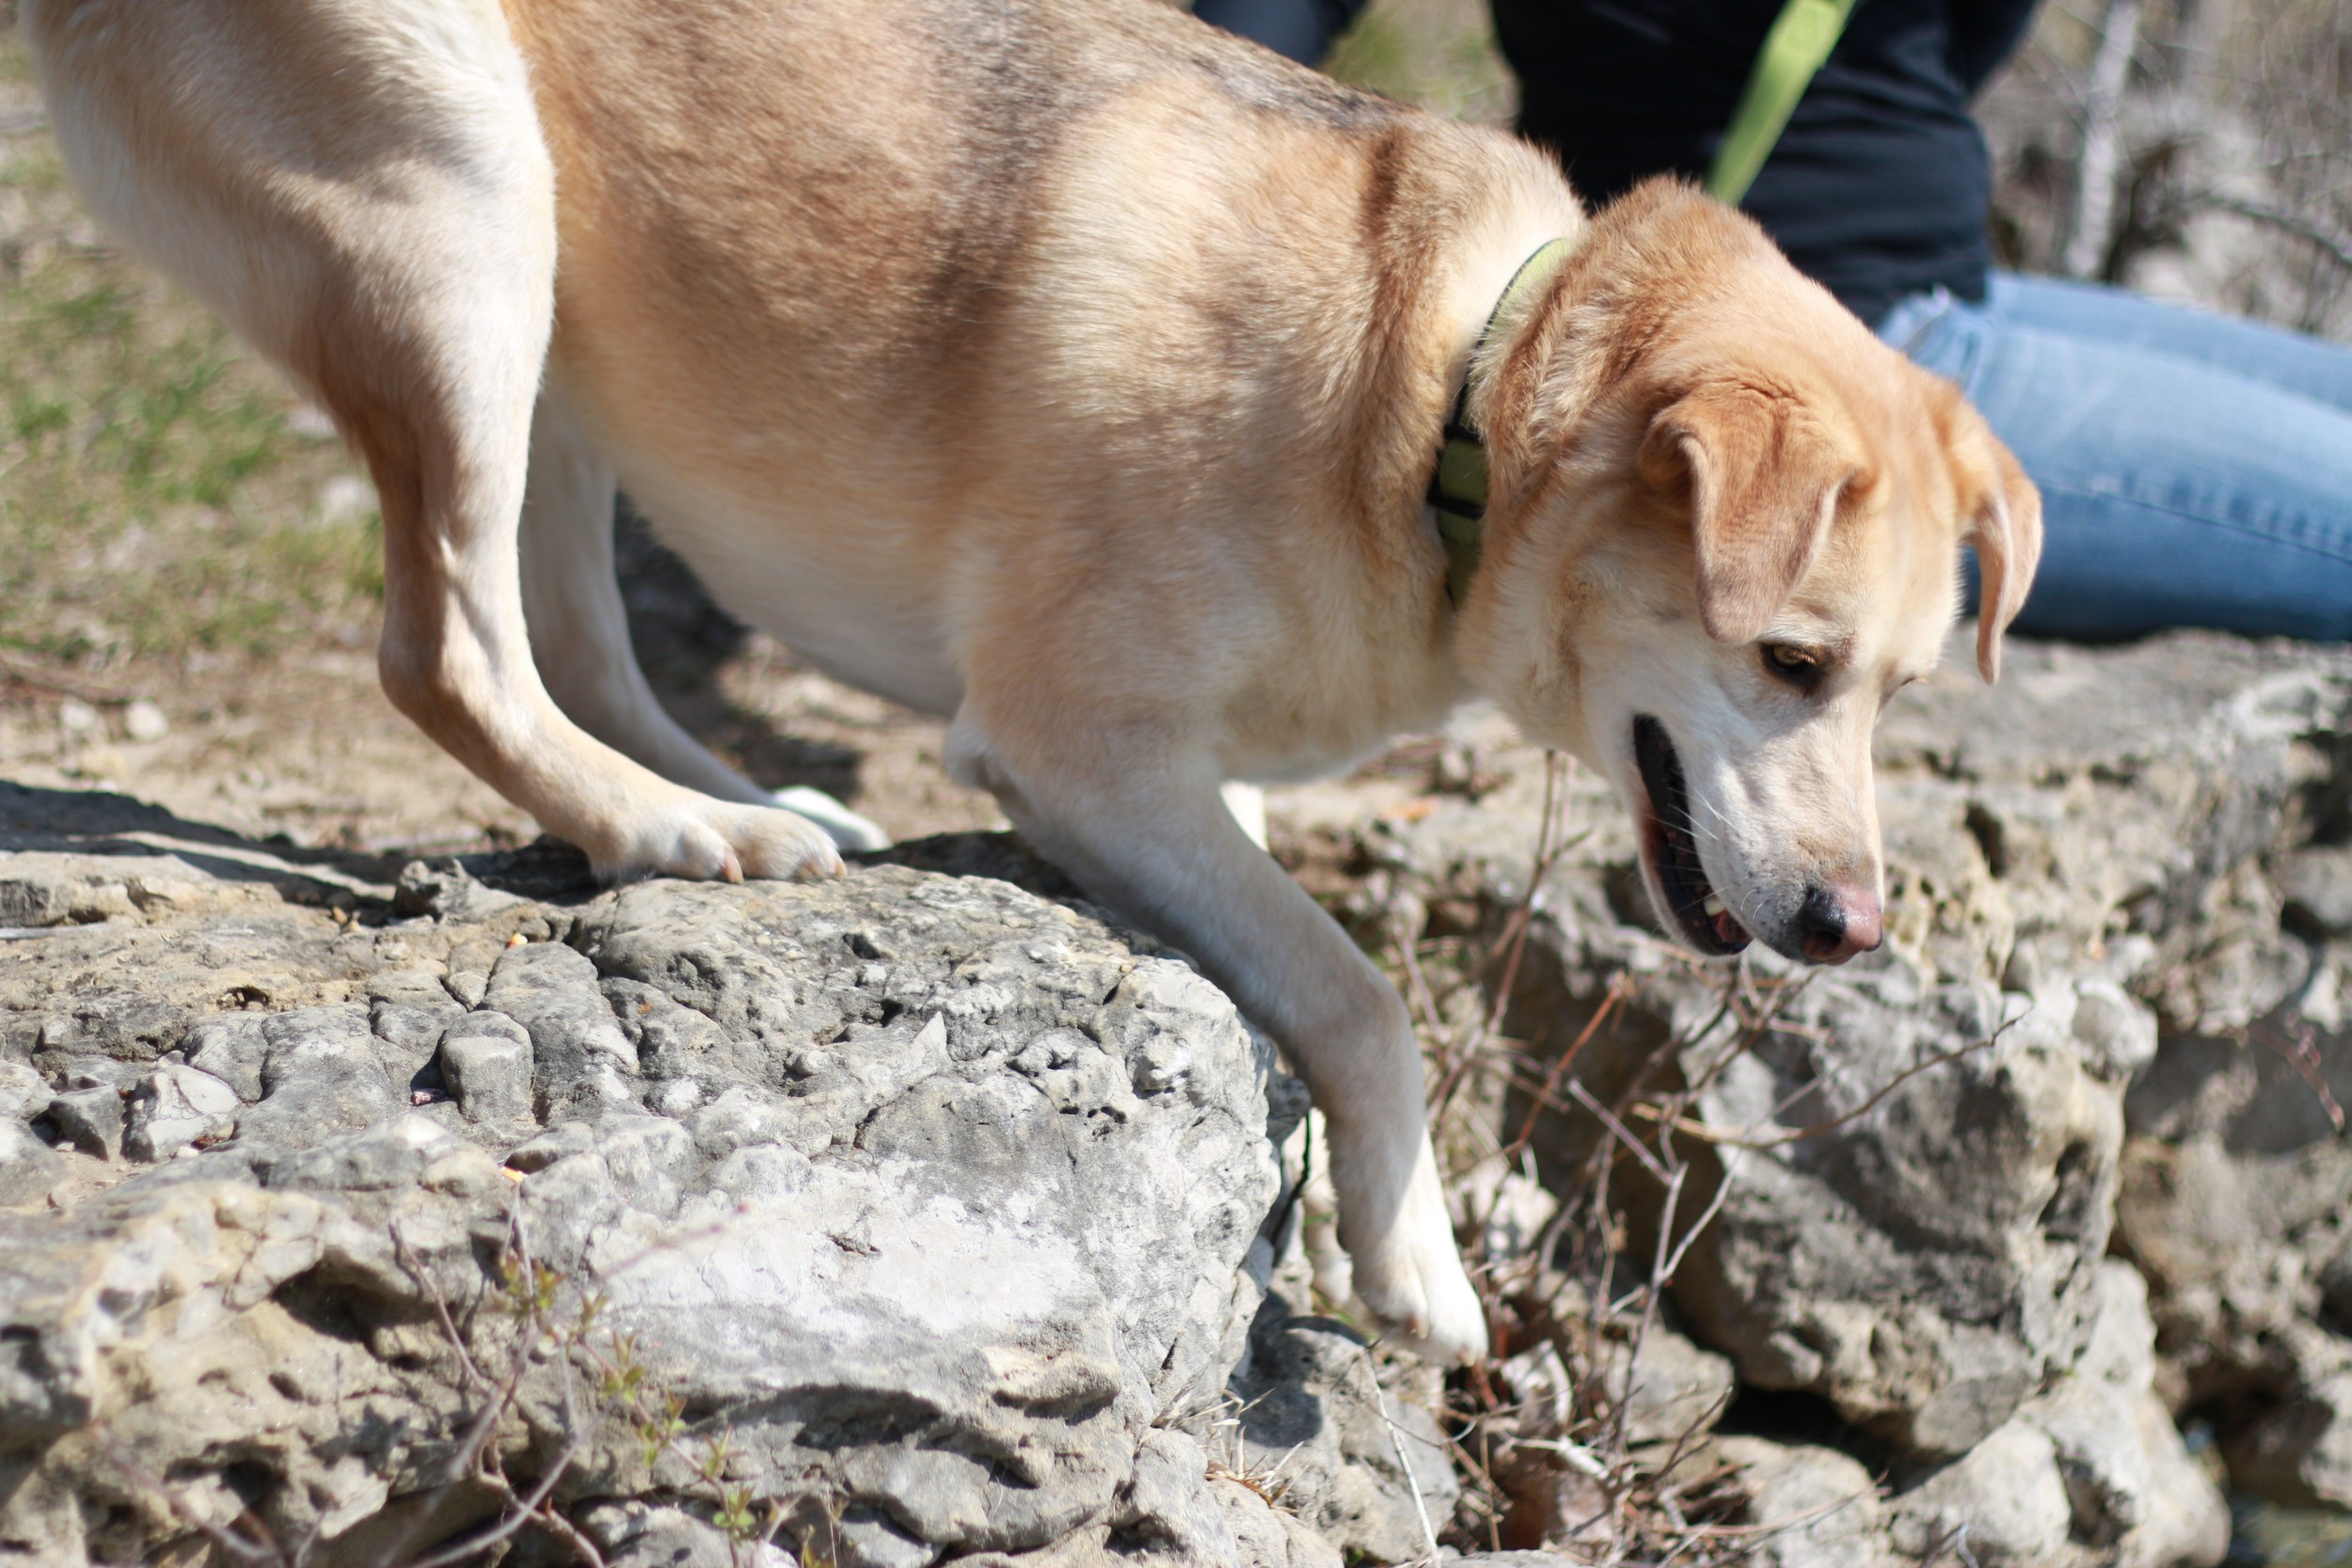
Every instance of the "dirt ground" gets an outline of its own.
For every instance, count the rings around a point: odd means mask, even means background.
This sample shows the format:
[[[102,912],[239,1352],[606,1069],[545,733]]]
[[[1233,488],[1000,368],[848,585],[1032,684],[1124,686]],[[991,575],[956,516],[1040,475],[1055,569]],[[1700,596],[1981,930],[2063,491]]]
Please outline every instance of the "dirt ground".
[[[96,675],[10,656],[0,667],[0,774],[31,786],[113,788],[163,805],[181,816],[260,837],[281,832],[295,843],[394,855],[452,852],[514,844],[536,833],[530,819],[470,775],[392,709],[378,688],[371,651],[330,644],[271,657],[130,657]],[[1002,824],[992,798],[952,784],[938,766],[945,727],[804,669],[768,637],[742,632],[700,600],[679,566],[646,542],[635,553],[662,582],[657,609],[636,608],[633,629],[666,705],[696,735],[766,787],[810,784],[850,800],[901,837]],[[702,613],[682,623],[661,610],[682,602]]]

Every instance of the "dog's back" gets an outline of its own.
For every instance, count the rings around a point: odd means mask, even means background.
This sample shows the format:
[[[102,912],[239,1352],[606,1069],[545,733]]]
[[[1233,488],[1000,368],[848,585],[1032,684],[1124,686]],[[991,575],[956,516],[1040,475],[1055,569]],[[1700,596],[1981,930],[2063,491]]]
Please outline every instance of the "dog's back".
[[[1579,220],[1558,174],[1503,137],[1444,124],[1331,83],[1145,0],[1064,0],[1016,6],[851,0],[784,7],[510,0],[555,164],[562,244],[552,368],[558,384],[619,462],[624,483],[734,609],[856,682],[938,711],[956,705],[968,604],[1017,600],[1037,619],[1157,610],[1210,649],[1230,631],[1218,609],[1294,580],[1313,595],[1387,591],[1397,541],[1418,538],[1417,497],[1396,462],[1421,462],[1419,423],[1444,400],[1457,345],[1431,330],[1432,259],[1488,210],[1528,212],[1529,245]],[[1362,745],[1389,716],[1350,725],[1333,751]],[[1356,573],[1368,542],[1379,552],[1376,587]]]

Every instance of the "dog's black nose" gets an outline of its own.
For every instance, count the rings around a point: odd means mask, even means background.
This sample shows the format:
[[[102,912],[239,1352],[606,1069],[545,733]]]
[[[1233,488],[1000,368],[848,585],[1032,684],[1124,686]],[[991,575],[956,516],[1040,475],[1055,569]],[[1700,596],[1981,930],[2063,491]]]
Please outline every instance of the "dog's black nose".
[[[1840,963],[1857,954],[1877,949],[1882,940],[1881,904],[1875,893],[1856,885],[1818,883],[1810,885],[1797,917],[1800,944],[1807,959],[1819,963]]]

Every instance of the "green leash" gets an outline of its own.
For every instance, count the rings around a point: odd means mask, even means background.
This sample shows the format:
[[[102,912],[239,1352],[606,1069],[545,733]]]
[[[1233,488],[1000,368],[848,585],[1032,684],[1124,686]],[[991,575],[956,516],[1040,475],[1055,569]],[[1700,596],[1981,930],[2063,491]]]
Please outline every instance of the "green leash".
[[[1856,0],[1788,0],[1768,33],[1705,183],[1708,194],[1735,207],[1744,198],[1779,138],[1801,98],[1840,38]]]

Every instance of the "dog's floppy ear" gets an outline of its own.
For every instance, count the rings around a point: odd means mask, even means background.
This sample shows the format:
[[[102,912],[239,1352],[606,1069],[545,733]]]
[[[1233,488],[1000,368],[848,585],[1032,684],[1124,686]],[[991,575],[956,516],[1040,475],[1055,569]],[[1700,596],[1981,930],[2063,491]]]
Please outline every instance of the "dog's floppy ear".
[[[1975,546],[1980,579],[1977,655],[1981,678],[1988,683],[1997,681],[2002,636],[2020,612],[2032,584],[2043,542],[2040,493],[2009,450],[1955,390],[1941,420],[1957,491],[1963,541]]]
[[[1704,385],[1667,404],[1652,419],[1638,457],[1642,477],[1663,494],[1688,497],[1694,537],[1698,600],[1703,627],[1718,642],[1742,642],[1758,637],[1804,577],[1828,532],[1841,492],[1858,470],[1815,415],[1795,398],[1739,381]]]

